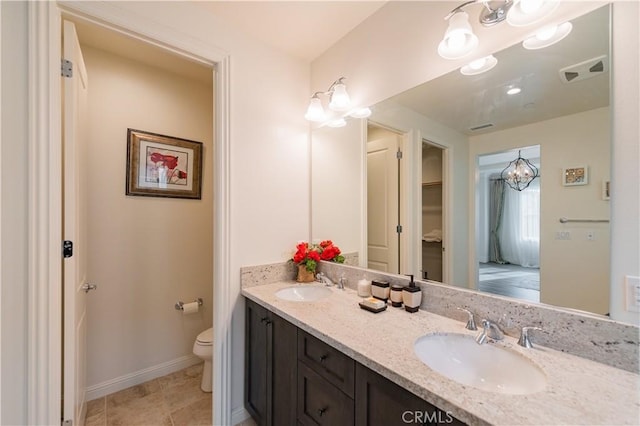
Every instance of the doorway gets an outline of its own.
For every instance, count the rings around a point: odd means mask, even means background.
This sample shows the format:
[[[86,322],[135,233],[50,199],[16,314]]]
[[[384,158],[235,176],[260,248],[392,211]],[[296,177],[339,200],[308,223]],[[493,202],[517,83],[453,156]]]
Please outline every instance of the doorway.
[[[212,326],[213,312],[213,153],[213,75],[212,67],[196,63],[148,44],[82,21],[77,21],[89,77],[89,135],[82,174],[90,190],[86,206],[89,240],[87,247],[90,279],[99,285],[99,290],[88,295],[88,363],[87,380],[89,400],[183,369],[200,362],[191,349],[197,335]],[[199,200],[126,196],[124,188],[128,127],[203,143],[202,196]],[[204,303],[198,313],[183,316],[173,308],[179,300],[186,303],[202,297]],[[211,404],[211,393],[201,396]]]
[[[503,169],[520,154],[540,170],[540,145],[507,151],[478,155],[478,179],[476,217],[477,228],[476,241],[476,249],[478,256],[478,272],[476,278],[477,289],[491,293],[536,302],[540,300],[540,178],[534,179],[525,190],[516,190],[507,185],[501,176]]]
[[[367,127],[367,245],[367,267],[371,269],[400,274],[403,260],[402,245],[402,225],[401,221],[403,209],[402,175],[401,171],[403,138],[401,134],[369,123]]]
[[[443,282],[443,253],[445,249],[443,241],[444,218],[446,217],[444,210],[444,148],[423,139],[422,144],[421,191],[422,203],[422,219],[421,267],[422,279],[434,281]]]

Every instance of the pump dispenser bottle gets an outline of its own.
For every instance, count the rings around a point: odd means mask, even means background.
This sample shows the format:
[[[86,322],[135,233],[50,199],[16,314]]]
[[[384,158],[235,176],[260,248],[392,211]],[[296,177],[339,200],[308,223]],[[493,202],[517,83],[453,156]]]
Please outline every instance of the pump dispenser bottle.
[[[406,275],[410,277],[410,281],[409,286],[403,288],[402,295],[403,303],[406,311],[413,313],[418,311],[421,303],[422,295],[421,289],[414,281],[414,275]]]

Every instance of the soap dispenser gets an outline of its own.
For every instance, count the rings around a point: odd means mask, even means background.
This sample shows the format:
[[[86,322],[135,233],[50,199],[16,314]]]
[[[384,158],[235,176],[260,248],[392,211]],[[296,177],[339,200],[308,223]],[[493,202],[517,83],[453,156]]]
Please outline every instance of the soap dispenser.
[[[418,311],[421,303],[422,294],[421,289],[414,281],[414,275],[406,275],[410,277],[410,282],[408,287],[404,287],[402,294],[403,302],[405,310],[411,313],[414,313]]]

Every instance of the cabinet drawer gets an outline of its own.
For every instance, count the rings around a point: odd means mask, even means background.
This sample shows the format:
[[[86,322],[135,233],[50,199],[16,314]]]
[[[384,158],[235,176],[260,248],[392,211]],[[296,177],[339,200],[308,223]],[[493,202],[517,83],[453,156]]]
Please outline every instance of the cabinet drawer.
[[[353,426],[354,422],[354,401],[340,390],[327,381],[317,373],[307,366],[304,362],[298,361],[298,394],[297,411],[299,424],[307,426],[325,425],[330,426]]]
[[[317,373],[350,397],[354,398],[355,366],[355,362],[350,358],[338,350],[305,332],[299,329],[298,338],[298,359],[302,361]]]

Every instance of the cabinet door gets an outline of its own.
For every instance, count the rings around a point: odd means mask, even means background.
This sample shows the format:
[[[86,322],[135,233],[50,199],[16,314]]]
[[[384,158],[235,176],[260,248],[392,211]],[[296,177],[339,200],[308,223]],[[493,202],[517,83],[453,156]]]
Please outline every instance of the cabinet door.
[[[327,381],[301,361],[298,361],[298,420],[301,425],[310,426],[322,425],[331,426],[352,426],[354,421],[354,407],[353,400],[336,387]]]
[[[267,328],[266,324],[269,319],[267,310],[259,305],[246,298],[245,337],[245,404],[246,408],[259,426],[267,425],[267,384],[271,382],[268,376],[268,364],[270,360],[267,359]]]
[[[274,426],[289,425],[296,425],[297,367],[297,327],[271,312],[271,323],[267,327],[270,333],[269,340],[271,344],[271,386],[270,390],[271,400],[269,404],[271,412],[269,424]]]
[[[412,393],[362,365],[356,364],[355,426],[406,426],[407,424],[418,425],[460,425],[464,424],[449,414],[435,407]]]

